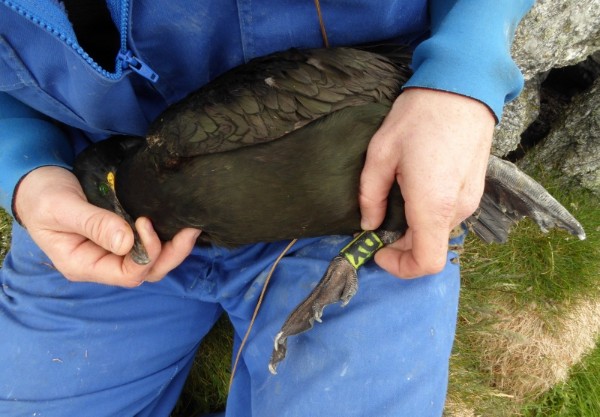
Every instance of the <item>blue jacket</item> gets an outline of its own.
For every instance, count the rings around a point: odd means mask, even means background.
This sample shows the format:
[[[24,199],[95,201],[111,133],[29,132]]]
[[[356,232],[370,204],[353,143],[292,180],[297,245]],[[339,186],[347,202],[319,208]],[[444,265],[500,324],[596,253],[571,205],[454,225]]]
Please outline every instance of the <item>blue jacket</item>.
[[[70,167],[83,132],[88,139],[98,140],[115,133],[143,135],[149,124],[162,110],[223,72],[252,58],[292,47],[319,47],[323,45],[314,2],[309,0],[155,0],[144,5],[132,0],[107,0],[111,16],[121,35],[121,49],[114,70],[102,69],[78,44],[75,34],[60,3],[55,0],[0,0],[0,200],[0,205],[10,211],[13,191],[21,178],[35,168],[47,165]],[[488,105],[499,120],[504,104],[520,92],[523,82],[521,74],[510,57],[510,47],[515,28],[535,0],[410,0],[339,0],[322,2],[323,17],[331,45],[351,45],[373,41],[395,39],[406,41],[426,38],[416,46],[413,61],[414,75],[407,85],[451,91],[478,99]]]

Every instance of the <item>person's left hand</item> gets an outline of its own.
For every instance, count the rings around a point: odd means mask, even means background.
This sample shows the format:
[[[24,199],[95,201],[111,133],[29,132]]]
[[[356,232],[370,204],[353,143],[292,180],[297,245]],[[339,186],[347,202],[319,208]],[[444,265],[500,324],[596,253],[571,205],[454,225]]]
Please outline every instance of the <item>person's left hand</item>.
[[[473,213],[478,206],[483,190],[495,119],[488,107],[476,100],[455,94],[440,91],[416,88],[409,88],[400,95],[380,128],[373,137],[368,148],[366,161],[361,178],[359,200],[362,216],[362,228],[366,230],[377,229],[384,218],[388,194],[395,179],[399,183],[405,203],[405,210],[408,227],[405,235],[395,243],[384,248],[376,253],[375,260],[380,266],[398,277],[411,278],[442,271],[446,262],[449,235],[452,229]]]

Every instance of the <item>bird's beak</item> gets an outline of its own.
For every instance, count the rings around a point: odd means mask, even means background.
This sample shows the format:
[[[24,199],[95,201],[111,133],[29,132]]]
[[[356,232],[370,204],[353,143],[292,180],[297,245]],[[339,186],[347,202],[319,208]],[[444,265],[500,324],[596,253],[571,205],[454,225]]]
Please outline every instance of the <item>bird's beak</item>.
[[[134,243],[130,253],[133,261],[140,265],[145,265],[149,263],[150,259],[135,226],[135,221],[127,212],[123,207],[116,194],[115,188],[114,173],[110,172],[107,176],[107,181],[110,187],[112,196],[113,211],[127,222],[133,230],[134,236]]]
[[[140,265],[145,265],[149,263],[150,259],[146,250],[136,229],[134,221],[129,214],[125,211],[115,195],[115,212],[123,218],[129,224],[133,231],[134,235],[134,243],[132,248],[130,254],[134,262]]]

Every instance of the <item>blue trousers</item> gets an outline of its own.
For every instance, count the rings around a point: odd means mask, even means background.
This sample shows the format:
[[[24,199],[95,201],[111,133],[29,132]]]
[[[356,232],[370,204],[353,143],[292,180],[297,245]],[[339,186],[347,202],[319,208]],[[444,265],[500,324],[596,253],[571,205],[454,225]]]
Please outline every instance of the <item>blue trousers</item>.
[[[87,417],[168,416],[178,397],[193,362],[197,346],[224,310],[234,325],[236,351],[248,325],[269,268],[286,243],[259,244],[231,250],[214,247],[199,248],[178,268],[159,283],[146,283],[132,290],[89,283],[72,283],[63,278],[20,226],[14,225],[12,247],[0,272],[2,287],[0,295],[0,355],[3,363],[0,373],[0,416]],[[372,263],[359,271],[360,290],[344,309],[337,305],[326,307],[322,324],[288,340],[288,355],[274,376],[267,371],[274,338],[289,313],[315,286],[332,258],[350,239],[341,236],[299,241],[277,267],[240,362],[227,405],[227,416],[241,417],[374,416],[441,416],[447,387],[448,361],[454,336],[459,290],[459,266],[449,260],[457,255],[450,253],[443,273],[409,281],[393,278]]]

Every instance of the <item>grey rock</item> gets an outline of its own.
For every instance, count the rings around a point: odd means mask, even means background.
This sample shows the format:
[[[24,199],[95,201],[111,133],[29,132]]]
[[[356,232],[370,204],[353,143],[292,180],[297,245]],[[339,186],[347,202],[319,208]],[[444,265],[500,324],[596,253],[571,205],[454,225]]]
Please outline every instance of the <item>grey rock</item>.
[[[574,99],[563,117],[555,126],[544,141],[538,145],[536,151],[529,155],[525,165],[540,164],[545,167],[557,169],[567,175],[575,178],[582,186],[600,194],[600,78],[598,78],[590,90]]]
[[[542,106],[542,110],[549,113],[540,114],[540,92],[542,83],[550,70],[579,63],[592,56],[588,63],[600,62],[600,0],[584,0],[580,1],[568,0],[538,0],[535,5],[525,17],[517,29],[512,50],[512,55],[525,76],[526,82],[524,90],[516,100],[505,106],[503,119],[496,129],[492,149],[492,153],[498,156],[504,156],[518,148],[522,138],[522,134],[539,116],[544,125],[552,126],[563,117],[556,117],[556,113],[564,112],[563,106]],[[579,120],[584,109],[569,109],[570,119]],[[560,152],[548,149],[543,154],[547,161],[551,156],[561,159]],[[545,141],[544,147],[559,146],[560,141],[556,138]],[[589,97],[584,103],[578,100],[579,106],[594,105]],[[568,127],[564,125],[555,129],[556,133]],[[568,172],[576,172],[575,167]],[[582,145],[583,138],[579,138]]]
[[[513,57],[523,72],[526,79],[530,79],[541,73],[553,68],[576,64],[595,52],[600,50],[600,0],[585,0],[581,1],[561,0],[539,0],[523,20],[519,26],[516,33],[512,51]]]
[[[526,82],[523,91],[519,97],[505,106],[504,113],[501,121],[495,129],[492,147],[492,153],[497,156],[501,157],[516,149],[521,141],[521,133],[538,117],[540,106],[540,77],[534,77]]]

